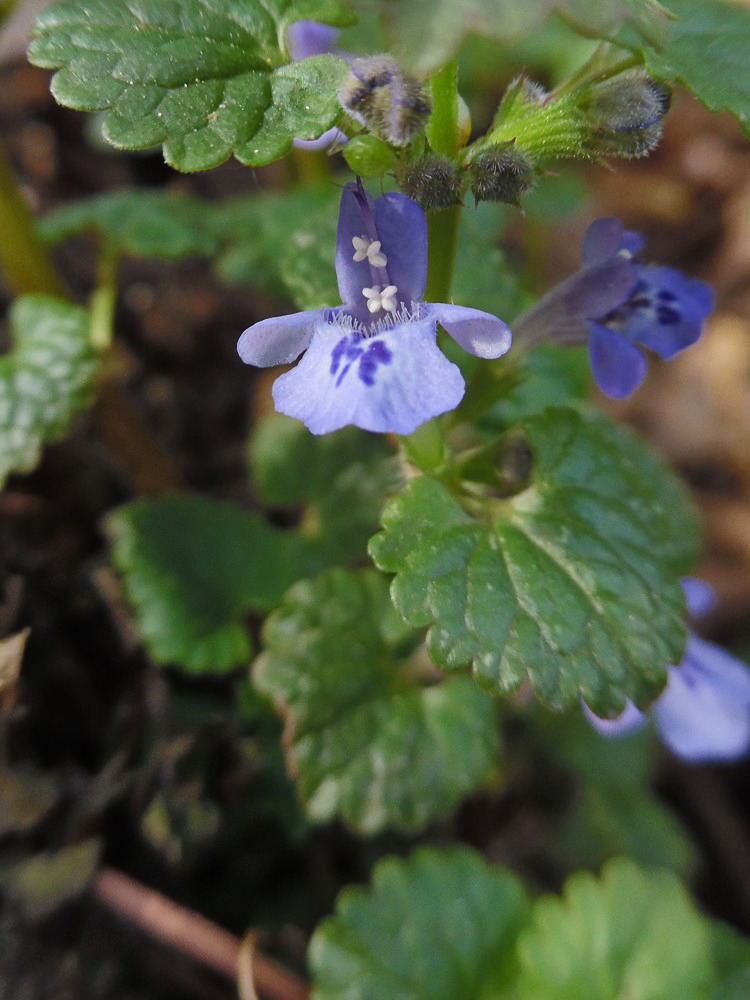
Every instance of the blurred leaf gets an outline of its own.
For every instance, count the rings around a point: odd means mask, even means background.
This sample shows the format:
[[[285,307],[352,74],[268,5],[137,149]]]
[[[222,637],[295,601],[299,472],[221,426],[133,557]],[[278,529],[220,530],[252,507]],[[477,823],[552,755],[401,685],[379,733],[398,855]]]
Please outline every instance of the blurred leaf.
[[[289,23],[307,18],[331,24],[348,24],[352,17],[334,0],[264,0],[263,4],[217,4],[211,0],[165,0],[156,4],[107,0],[90,0],[84,7],[76,0],[59,0],[40,14],[32,31],[29,58],[35,65],[58,70],[53,79],[52,92],[60,103],[83,111],[107,111],[103,135],[116,146],[135,150],[163,143],[165,160],[178,170],[193,171],[217,166],[233,154],[243,163],[260,166],[288,153],[294,137],[313,139],[331,127],[341,114],[336,95],[348,65],[336,56],[322,55],[291,64],[281,46]]]
[[[520,935],[519,948],[522,970],[519,982],[519,996],[543,1000],[660,1000],[671,996],[683,1000],[704,1000],[714,978],[708,923],[696,910],[683,886],[670,872],[641,870],[629,860],[619,858],[604,865],[600,879],[580,871],[567,880],[562,897],[545,897],[535,901],[530,927]]]
[[[421,77],[434,72],[455,55],[467,34],[472,33],[493,38],[506,43],[530,34],[553,12],[561,13],[577,30],[588,37],[610,38],[622,24],[629,24],[638,35],[658,45],[665,40],[668,24],[664,9],[656,0],[598,0],[597,4],[582,0],[527,0],[522,4],[512,0],[410,0],[409,4],[390,0],[387,9],[390,32],[399,53],[409,60],[410,69]]]
[[[337,897],[336,914],[320,923],[311,940],[308,955],[313,978],[312,1000],[373,1000],[386,997],[401,1000],[485,1000],[514,995],[508,991],[517,973],[516,937],[528,918],[528,905],[522,884],[513,873],[488,866],[479,854],[459,846],[443,851],[425,847],[415,850],[406,861],[390,857],[376,865],[369,888],[346,889]]]
[[[226,281],[252,284],[288,297],[301,309],[315,309],[338,304],[340,300],[334,264],[340,190],[334,184],[318,188],[295,189],[287,192],[248,196],[230,200],[217,207],[212,219],[212,226],[226,246],[216,265],[220,277]]]
[[[92,396],[98,361],[89,339],[89,315],[84,309],[47,295],[28,295],[15,300],[8,314],[12,345],[10,353],[0,359],[0,425],[4,429],[0,439],[0,487],[11,472],[29,472],[38,463],[43,445],[64,435],[74,415],[88,404]]]
[[[193,496],[176,494],[153,500],[141,500],[122,507],[107,518],[106,527],[111,542],[113,563],[123,577],[126,594],[135,614],[138,632],[156,662],[177,664],[192,672],[225,672],[250,659],[250,640],[242,618],[249,610],[264,611],[274,606],[299,571],[298,537],[276,530],[259,517],[230,505]]]
[[[654,751],[655,736],[648,727],[620,739],[605,740],[587,722],[580,711],[551,718],[547,712],[547,724],[542,730],[551,757],[571,768],[580,780],[575,798],[563,818],[555,840],[569,869],[580,867],[596,868],[613,855],[626,855],[642,866],[668,868],[683,876],[687,875],[695,862],[695,851],[686,833],[670,810],[655,797],[652,782],[657,757]]]
[[[710,1000],[746,1000],[750,993],[750,942],[731,927],[713,919],[709,924],[710,941],[716,974],[717,984],[710,996]]]
[[[28,919],[43,919],[64,904],[82,893],[93,879],[98,868],[101,845],[98,839],[89,839],[50,854],[40,854],[11,866],[0,873],[0,883],[7,895],[20,905]]]
[[[750,75],[747,56],[750,45],[750,10],[738,3],[726,3],[717,0],[668,0],[667,6],[679,18],[672,24],[669,43],[661,52],[644,46],[628,35],[627,40],[642,50],[648,70],[659,79],[682,83],[711,111],[727,110],[739,120],[746,135],[750,135]]]
[[[71,235],[93,230],[111,246],[134,257],[158,257],[176,260],[193,253],[208,256],[215,254],[219,238],[209,230],[207,221],[215,210],[214,206],[180,194],[139,190],[121,190],[107,193],[63,206],[47,214],[38,224],[40,235],[49,243],[58,243]]]
[[[550,407],[562,405],[581,400],[586,397],[590,389],[591,379],[587,348],[561,348],[549,345],[542,345],[523,357],[513,385],[500,402],[493,406],[484,419],[486,426],[505,429],[531,416],[540,414]]]
[[[310,565],[322,569],[337,562],[348,563],[364,557],[368,540],[378,525],[386,494],[396,489],[402,477],[398,459],[384,436],[370,434],[351,427],[323,436],[312,436],[299,421],[280,415],[273,415],[258,423],[250,443],[250,463],[254,484],[262,500],[269,505],[303,505],[305,509],[301,529],[310,549]]]
[[[555,708],[575,703],[582,697],[601,715],[618,714],[628,697],[642,706],[650,702],[666,682],[666,663],[679,663],[685,643],[684,600],[678,578],[695,555],[696,521],[679,483],[642,442],[600,415],[553,408],[513,430],[507,441],[523,450],[531,464],[529,484],[513,496],[494,501],[489,484],[484,518],[475,520],[476,497],[464,498],[469,510],[441,483],[426,476],[411,479],[404,491],[386,506],[382,519],[385,530],[371,540],[370,551],[379,569],[397,574],[392,590],[394,604],[413,627],[430,625],[426,644],[434,663],[447,670],[462,670],[470,663],[478,683],[499,694],[517,690],[527,676],[539,697]]]
[[[390,826],[415,831],[454,807],[461,798],[485,780],[499,750],[492,702],[464,677],[436,683],[430,673],[420,682],[419,653],[411,655],[418,637],[403,624],[389,601],[387,580],[370,570],[354,574],[334,569],[312,581],[302,581],[288,592],[281,608],[269,617],[264,628],[265,651],[256,661],[253,672],[254,685],[271,697],[284,716],[288,764],[309,817],[320,822],[339,814],[358,831],[369,834]]]
[[[497,211],[497,207],[484,202],[475,209],[462,211],[454,277],[452,287],[452,297],[456,302],[478,308],[502,317],[508,322],[518,314],[524,306],[520,284],[516,273],[510,266],[497,241],[502,225],[502,214]]]

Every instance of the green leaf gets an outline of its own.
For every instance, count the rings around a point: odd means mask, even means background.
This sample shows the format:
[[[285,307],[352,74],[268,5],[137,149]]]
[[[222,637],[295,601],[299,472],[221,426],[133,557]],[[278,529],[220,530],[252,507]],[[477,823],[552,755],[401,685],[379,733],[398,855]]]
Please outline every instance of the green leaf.
[[[158,257],[176,260],[191,254],[214,255],[218,246],[218,236],[208,230],[207,217],[215,208],[181,194],[135,190],[121,190],[103,194],[58,208],[47,215],[37,225],[43,240],[55,244],[72,235],[92,230],[110,246],[135,257]]]
[[[546,713],[539,721],[549,758],[570,768],[579,779],[576,795],[564,814],[554,842],[561,849],[566,869],[581,867],[596,868],[613,855],[626,855],[643,866],[668,868],[683,876],[689,873],[695,861],[695,852],[684,830],[673,815],[654,794],[653,773],[657,757],[654,752],[655,736],[648,727],[623,738],[612,740],[603,739],[584,718],[581,711],[563,714]]]
[[[600,0],[596,3],[579,0],[532,0],[522,3],[512,0],[412,0],[408,3],[392,4],[389,9],[389,28],[398,52],[406,58],[412,71],[421,76],[432,74],[454,56],[468,33],[494,38],[507,44],[533,32],[554,12],[560,13],[577,30],[587,36],[609,38],[623,24],[629,24],[637,34],[655,44],[661,44],[666,36],[668,21],[663,7],[654,0]]]
[[[343,890],[337,901],[336,914],[321,923],[312,937],[308,954],[313,980],[312,1000],[373,1000],[386,997],[401,1000],[490,1000],[504,996],[516,973],[515,941],[527,919],[528,907],[523,886],[513,873],[488,866],[478,854],[467,849],[457,847],[444,851],[420,847],[405,861],[389,857],[374,868],[371,888]]]
[[[291,298],[300,309],[315,309],[338,304],[340,300],[334,264],[340,190],[332,185],[321,188],[308,188],[279,193],[233,199],[219,206],[211,224],[227,245],[217,264],[218,273],[224,280],[239,283],[248,282]]]
[[[76,0],[60,0],[38,15],[28,56],[35,65],[58,70],[52,81],[53,94],[60,103],[80,110],[107,111],[103,133],[116,146],[135,150],[163,143],[165,160],[175,168],[189,172],[217,166],[233,154],[243,163],[260,166],[288,153],[294,137],[315,138],[333,125],[341,113],[336,96],[348,64],[334,55],[320,55],[289,65],[283,45],[286,29],[294,20],[309,19],[340,25],[350,23],[351,17],[335,0],[264,0],[264,4],[218,3],[213,0],[165,0],[149,5],[136,0],[92,0],[83,6]]]
[[[193,496],[176,494],[153,500],[142,500],[126,505],[109,516],[106,523],[115,567],[123,576],[126,595],[134,610],[138,632],[156,663],[175,663],[192,672],[227,671],[247,661],[252,651],[243,618],[248,611],[263,611],[273,607],[298,573],[297,536],[275,530],[260,518],[233,506]]]
[[[384,437],[367,433],[351,427],[323,436],[313,436],[297,421],[281,415],[272,415],[258,424],[250,442],[250,464],[255,487],[264,503],[275,506],[303,506],[304,510],[300,528],[310,545],[311,565],[321,569],[335,563],[346,563],[365,557],[367,542],[377,527],[386,496],[397,488],[401,479],[399,460]]]
[[[43,445],[64,435],[74,415],[91,402],[98,361],[89,339],[89,315],[84,309],[47,295],[29,295],[16,300],[8,313],[12,347],[10,353],[0,359],[0,425],[4,429],[0,439],[0,487],[11,472],[28,472],[38,463]]]
[[[716,972],[717,985],[710,995],[710,1000],[745,1000],[750,994],[750,941],[739,935],[733,928],[713,919],[709,924],[711,946]]]
[[[696,523],[680,485],[643,443],[602,416],[555,408],[530,419],[509,438],[533,461],[529,486],[506,500],[493,500],[490,492],[480,521],[441,483],[426,476],[412,479],[403,493],[390,502],[383,513],[384,531],[371,540],[370,551],[379,568],[397,574],[392,590],[393,602],[411,626],[431,625],[427,649],[437,666],[456,671],[470,663],[478,683],[499,694],[516,690],[527,676],[539,697],[556,708],[574,703],[582,696],[599,714],[618,714],[628,698],[644,706],[664,687],[667,663],[679,663],[685,643],[683,594],[677,578],[694,556]],[[468,508],[476,510],[476,496],[462,498]]]
[[[300,582],[286,594],[283,606],[269,617],[264,628],[265,652],[257,659],[253,673],[254,685],[271,697],[284,716],[289,770],[296,777],[299,793],[309,817],[320,822],[339,814],[360,833],[372,833],[389,826],[415,831],[449,810],[487,778],[499,746],[492,702],[466,678],[454,678],[435,684],[434,671],[415,647],[418,637],[405,626],[389,602],[387,580],[371,570],[354,573],[334,569],[314,580]]]
[[[715,976],[708,923],[694,908],[684,887],[670,872],[658,871],[644,872],[629,860],[617,859],[605,865],[600,880],[588,873],[576,873],[567,881],[562,898],[544,897],[533,906],[531,926],[520,935],[519,950],[522,968],[518,995],[539,1000],[660,1000],[671,996],[683,1000],[704,1000]]]
[[[526,303],[517,276],[497,243],[504,214],[499,212],[496,205],[480,203],[474,210],[462,212],[458,241],[456,264],[451,291],[456,301],[498,315],[509,321],[523,309]]]
[[[682,83],[711,111],[727,110],[739,120],[746,135],[750,135],[750,73],[748,69],[747,53],[750,48],[750,10],[739,4],[721,2],[717,0],[669,0],[668,6],[679,18],[672,24],[669,44],[660,52],[647,46],[643,52],[648,70],[657,78]]]

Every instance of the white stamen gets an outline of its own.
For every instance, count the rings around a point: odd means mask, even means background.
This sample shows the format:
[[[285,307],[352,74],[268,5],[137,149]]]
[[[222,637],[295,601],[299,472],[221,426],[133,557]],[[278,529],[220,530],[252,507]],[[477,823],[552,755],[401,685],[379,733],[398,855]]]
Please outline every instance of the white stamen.
[[[371,288],[362,288],[362,294],[367,300],[367,307],[370,313],[374,313],[378,312],[382,309],[388,312],[395,312],[397,305],[395,297],[398,290],[396,285],[389,285],[381,290],[380,285],[376,285]]]
[[[627,261],[633,258],[634,254],[625,248],[621,248],[617,253],[617,256],[624,257]]]
[[[355,250],[353,261],[358,262],[366,258],[373,267],[382,268],[387,265],[387,258],[385,254],[381,252],[381,240],[370,241],[364,238],[356,236],[352,238],[352,244]]]

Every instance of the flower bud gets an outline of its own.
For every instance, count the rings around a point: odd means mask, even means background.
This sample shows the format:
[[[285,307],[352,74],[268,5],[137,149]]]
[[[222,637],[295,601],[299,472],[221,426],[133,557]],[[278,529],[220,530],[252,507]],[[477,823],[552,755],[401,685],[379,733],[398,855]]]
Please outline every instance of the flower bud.
[[[422,131],[431,110],[430,99],[424,86],[415,78],[403,72],[392,57],[386,54],[354,59],[350,65],[350,71],[338,95],[339,102],[347,113],[370,130],[377,137],[395,146],[405,146]]]
[[[470,163],[471,189],[477,205],[481,201],[494,201],[517,205],[520,201],[520,197],[530,189],[534,181],[534,170],[530,162],[516,146],[514,142],[510,141],[482,152]]]
[[[662,135],[662,120],[670,106],[671,92],[665,85],[651,79],[641,72],[622,75],[595,85],[590,88],[581,104],[592,127],[592,148],[598,153],[608,155],[618,155],[630,158],[647,155],[656,147]]]
[[[419,161],[406,167],[398,174],[397,179],[401,188],[406,195],[419,204],[424,212],[462,204],[461,190],[462,186],[458,168],[452,161],[436,154],[427,154]]]

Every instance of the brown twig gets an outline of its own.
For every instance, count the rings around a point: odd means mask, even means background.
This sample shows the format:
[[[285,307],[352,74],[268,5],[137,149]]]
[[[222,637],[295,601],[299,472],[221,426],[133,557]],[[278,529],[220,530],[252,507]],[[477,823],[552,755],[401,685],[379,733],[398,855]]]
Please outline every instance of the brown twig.
[[[164,896],[116,870],[104,868],[95,879],[93,890],[95,897],[120,915],[138,926],[144,931],[204,964],[233,981],[237,980],[237,969],[241,943],[237,938],[205,918],[175,903]],[[309,990],[303,981],[274,962],[255,952],[252,963],[255,985],[258,993],[273,1000],[308,1000]]]

